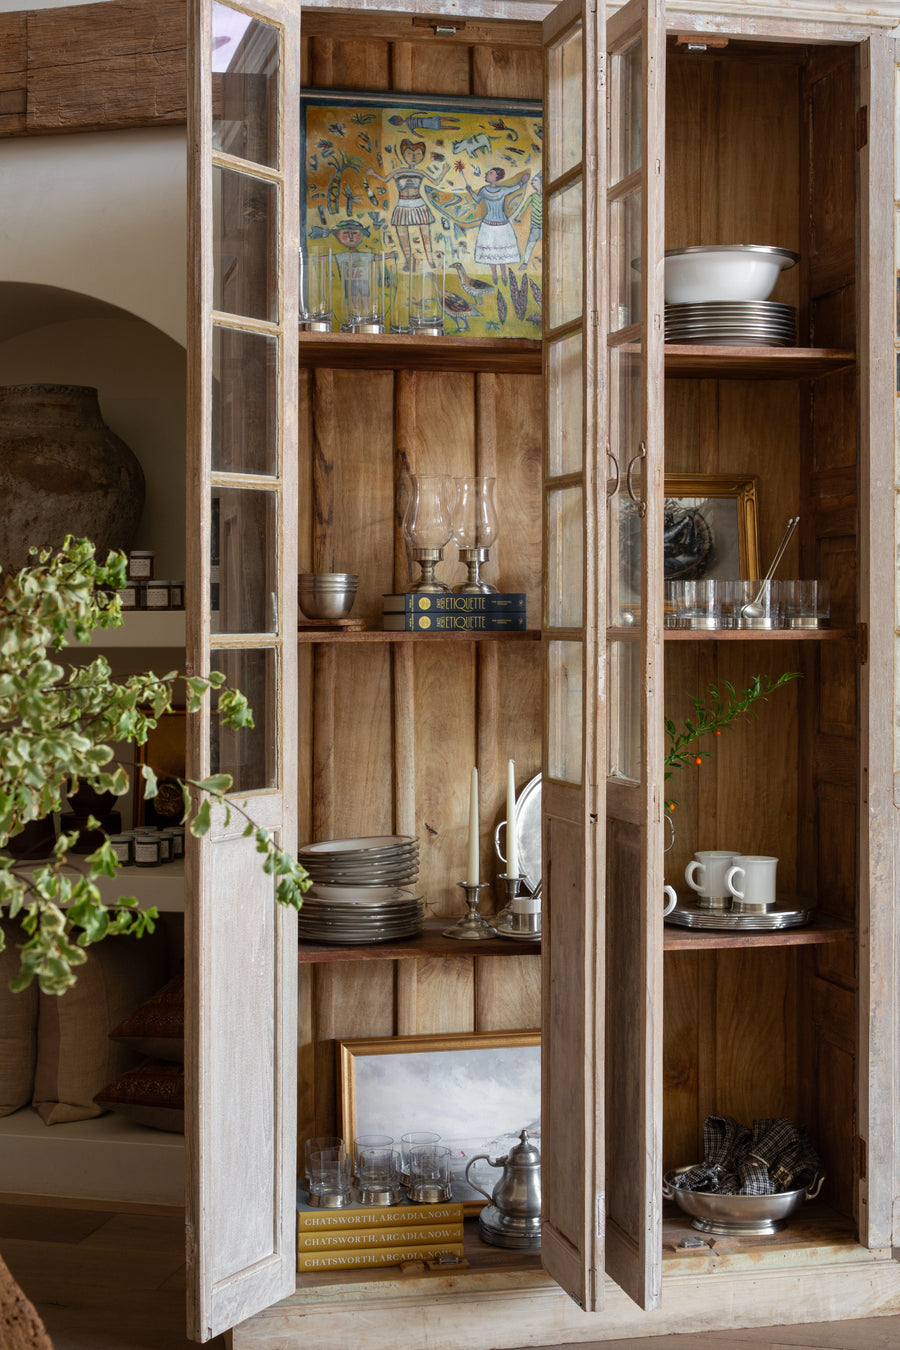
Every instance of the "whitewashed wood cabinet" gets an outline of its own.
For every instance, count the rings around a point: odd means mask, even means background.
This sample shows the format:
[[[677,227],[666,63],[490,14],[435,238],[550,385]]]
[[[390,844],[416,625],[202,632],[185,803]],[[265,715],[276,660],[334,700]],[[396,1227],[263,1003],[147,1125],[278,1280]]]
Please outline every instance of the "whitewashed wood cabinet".
[[[193,957],[189,1233],[192,1334],[202,1340],[230,1328],[234,1347],[429,1345],[477,1350],[900,1312],[897,1103],[898,959],[895,757],[895,44],[890,6],[700,3],[667,12],[660,0],[608,6],[566,0],[557,10],[526,4],[439,5],[447,58],[464,45],[479,77],[543,38],[545,61],[544,425],[542,642],[545,918],[542,964],[544,1269],[512,1257],[455,1275],[341,1274],[311,1284],[294,1276],[297,1015],[294,925],[272,909],[249,843],[221,823],[197,851],[188,938]],[[347,434],[349,384],[316,383],[310,436],[302,372],[353,365],[346,346],[305,354],[296,334],[299,79],[338,86],[356,44],[382,44],[400,79],[422,77],[420,9],[217,4],[195,0],[191,157],[195,295],[191,319],[193,573],[205,598],[219,567],[217,609],[205,600],[188,626],[189,658],[199,669],[213,657],[255,693],[263,728],[238,780],[260,817],[290,844],[299,808],[304,827],[340,822],[334,784],[355,771],[339,733],[342,661],[362,689],[364,666],[337,641],[320,660],[293,644],[296,563],[316,529],[303,496],[323,490],[319,462],[329,418]],[[666,473],[754,474],[759,480],[761,556],[770,556],[790,514],[803,520],[786,569],[832,582],[832,629],[811,635],[674,635],[663,630],[662,520]],[[777,1239],[680,1248],[686,1228],[662,1206],[663,1168],[696,1159],[703,1116],[717,1111],[749,1119],[783,1113],[808,1124],[829,1178],[822,1203]],[[717,242],[776,243],[802,255],[775,295],[798,306],[798,348],[677,347],[663,343],[663,250]],[[782,887],[817,900],[815,922],[791,933],[730,935],[663,930],[662,889],[704,845],[777,854]],[[677,781],[676,847],[664,857],[662,715],[680,719],[709,685],[789,669],[803,675],[749,726],[731,732],[697,776]],[[394,745],[384,745],[396,828],[415,826],[417,778],[448,752],[411,727],[405,693],[420,695],[428,658],[385,646],[365,659],[391,668]],[[362,962],[352,978],[384,992],[395,1029],[422,1018],[427,983],[410,960],[392,984]],[[263,95],[236,115],[213,97],[230,22]],[[409,352],[410,380],[392,373],[396,437],[425,456],[414,408],[436,371]],[[222,413],[261,393],[245,386],[250,348],[269,352],[265,436],[249,436]],[[458,380],[467,362],[500,398],[507,378],[534,381],[534,368],[460,347],[441,379]],[[619,556],[626,519],[640,521],[640,591],[624,624]],[[323,1020],[319,1052],[340,1025],[335,982],[327,1022],[324,978],[299,1001]],[[222,211],[245,213],[247,260],[215,243]],[[230,556],[209,559],[212,499],[233,530]],[[403,364],[374,345],[351,375]],[[505,649],[477,659],[479,690],[489,689]],[[377,439],[373,380],[354,413]],[[322,35],[314,80],[302,24]],[[209,766],[207,725],[193,747],[195,771]],[[472,431],[479,455],[515,456]],[[301,1031],[301,1101],[312,1059]],[[441,962],[421,963],[440,985]]]

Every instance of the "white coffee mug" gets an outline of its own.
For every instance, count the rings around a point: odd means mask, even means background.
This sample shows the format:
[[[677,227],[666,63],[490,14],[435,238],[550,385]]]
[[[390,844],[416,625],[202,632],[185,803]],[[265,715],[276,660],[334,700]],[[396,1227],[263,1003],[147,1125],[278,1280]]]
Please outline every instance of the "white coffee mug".
[[[776,893],[775,889],[777,858],[763,855],[737,855],[735,863],[727,872],[726,881],[727,888],[734,901],[734,907],[739,910],[764,909],[776,903]],[[743,889],[738,889],[737,880],[741,883]]]
[[[666,898],[666,902],[663,914],[664,918],[670,914],[675,908],[677,904],[677,895],[673,887],[667,884],[663,888]]]
[[[685,880],[690,888],[697,894],[699,905],[710,908],[722,908],[730,901],[726,878],[728,870],[740,855],[732,850],[699,850],[685,868]]]

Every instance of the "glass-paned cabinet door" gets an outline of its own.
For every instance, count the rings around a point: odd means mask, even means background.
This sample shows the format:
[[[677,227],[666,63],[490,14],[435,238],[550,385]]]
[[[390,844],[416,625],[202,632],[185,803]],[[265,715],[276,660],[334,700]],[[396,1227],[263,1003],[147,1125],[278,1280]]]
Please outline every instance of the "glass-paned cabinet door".
[[[602,891],[597,888],[596,712],[602,673],[598,657],[599,553],[596,473],[600,392],[597,379],[597,105],[586,93],[596,87],[597,14],[579,0],[567,0],[545,22],[545,192],[544,293],[548,297],[545,328],[544,615],[545,722],[542,797],[544,874],[543,905],[545,990],[554,992],[544,1000],[542,1122],[543,1266],[587,1310],[598,1308],[602,1299],[603,1231],[597,1221],[603,1194],[603,1090],[600,1003],[603,979],[601,948]],[[585,1063],[599,1066],[596,1076],[585,1077]]]
[[[247,814],[289,850],[296,847],[296,584],[299,172],[299,90],[299,6],[267,0],[233,6],[216,0],[190,0],[189,235],[193,252],[189,306],[188,668],[198,674],[217,672],[246,695],[253,710],[253,729],[228,728],[217,697],[194,719],[189,743],[188,777],[228,774],[237,807],[230,819],[215,811],[209,833],[192,843],[187,864],[186,945],[187,994],[186,1097],[190,1163],[185,1183],[189,1250],[188,1332],[205,1341],[288,1294],[294,1288],[296,953],[296,917],[275,905],[273,878],[264,875],[254,839],[242,836]]]
[[[606,233],[602,360],[606,371],[606,444],[610,465],[606,506],[606,788],[605,811],[606,956],[612,1000],[608,1008],[606,1108],[616,1127],[607,1135],[607,1271],[643,1308],[655,1307],[661,1285],[662,901],[661,801],[662,797],[662,568],[663,377],[662,320],[663,195],[662,190],[665,37],[660,0],[632,0],[608,19],[605,33],[607,122],[602,210]],[[643,1091],[633,1092],[633,1074],[641,1074]]]

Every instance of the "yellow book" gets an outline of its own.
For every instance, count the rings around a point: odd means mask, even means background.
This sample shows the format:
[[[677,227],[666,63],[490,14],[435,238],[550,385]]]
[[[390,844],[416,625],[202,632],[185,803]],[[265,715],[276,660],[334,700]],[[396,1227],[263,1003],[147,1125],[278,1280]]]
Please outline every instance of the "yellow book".
[[[344,1269],[362,1269],[396,1265],[409,1261],[431,1260],[443,1254],[463,1257],[463,1242],[425,1244],[420,1246],[399,1245],[392,1247],[373,1248],[339,1251],[310,1252],[298,1254],[298,1271],[332,1271]]]
[[[298,1232],[329,1229],[346,1230],[356,1228],[373,1228],[385,1226],[416,1226],[432,1224],[462,1223],[464,1215],[462,1203],[424,1204],[400,1204],[391,1206],[371,1207],[352,1206],[340,1209],[331,1209],[311,1206],[302,1202],[297,1205],[298,1221]]]
[[[311,1231],[307,1230],[298,1230],[298,1253],[338,1249],[361,1249],[388,1246],[415,1246],[445,1242],[462,1242],[464,1231],[462,1221],[454,1224],[428,1224],[417,1226],[384,1226],[379,1228],[331,1229]]]

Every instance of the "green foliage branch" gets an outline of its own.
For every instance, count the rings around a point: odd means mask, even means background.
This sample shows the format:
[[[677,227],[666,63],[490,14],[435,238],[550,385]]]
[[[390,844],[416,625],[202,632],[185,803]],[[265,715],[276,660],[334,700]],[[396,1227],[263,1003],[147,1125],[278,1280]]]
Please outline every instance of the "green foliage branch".
[[[767,675],[755,675],[746,688],[739,693],[730,682],[723,682],[724,695],[717,685],[710,686],[707,698],[692,698],[693,716],[685,718],[680,729],[669,717],[664,720],[667,743],[664,778],[669,781],[674,775],[674,771],[692,763],[698,766],[712,753],[708,748],[699,748],[696,743],[708,735],[718,735],[736,721],[755,716],[757,703],[765,702],[772,693],[799,677],[801,672],[784,672],[773,683]],[[668,800],[666,804],[668,810],[674,810],[675,800]]]
[[[253,728],[253,714],[242,692],[224,687],[225,675],[213,670],[206,677],[148,672],[115,680],[105,657],[65,668],[50,657],[71,642],[88,643],[96,630],[122,626],[119,591],[126,582],[126,558],[112,551],[104,564],[96,562],[94,546],[87,540],[68,537],[59,552],[33,551],[34,563],[16,573],[0,574],[0,849],[29,823],[61,810],[63,786],[85,783],[97,791],[120,796],[129,789],[129,771],[115,759],[113,744],[143,745],[161,717],[173,710],[174,691],[183,684],[187,714],[198,712],[211,691],[217,691],[219,720],[230,728]],[[20,968],[9,987],[20,992],[35,978],[44,993],[59,995],[76,982],[75,968],[86,960],[85,948],[111,935],[153,932],[157,910],[139,910],[134,896],[123,896],[110,908],[102,902],[99,881],[117,876],[120,865],[108,839],[79,862],[68,856],[79,836],[76,832],[60,835],[46,865],[22,867],[9,854],[0,854],[0,908],[19,923],[25,941],[19,945]],[[310,880],[302,866],[236,803],[226,798],[233,780],[225,773],[198,780],[179,780],[184,808],[182,820],[196,838],[211,829],[213,803],[223,807],[226,826],[235,810],[245,819],[244,837],[254,837],[264,872],[274,878],[277,903],[299,909]],[[158,784],[151,765],[141,767],[144,800],[155,798]],[[99,828],[95,819],[89,818],[87,828]],[[0,928],[0,951],[6,941]]]

